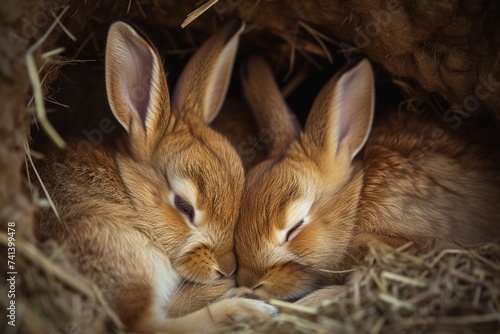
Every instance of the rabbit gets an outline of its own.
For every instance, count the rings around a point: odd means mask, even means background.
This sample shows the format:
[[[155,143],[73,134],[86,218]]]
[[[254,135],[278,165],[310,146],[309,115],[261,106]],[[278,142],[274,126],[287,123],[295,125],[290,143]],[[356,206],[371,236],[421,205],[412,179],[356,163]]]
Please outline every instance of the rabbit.
[[[36,235],[41,240],[53,239],[62,244],[79,271],[98,285],[129,331],[203,332],[220,329],[228,320],[252,318],[264,319],[276,313],[275,308],[261,301],[231,297],[235,281],[236,260],[234,252],[234,230],[244,185],[244,172],[240,158],[225,138],[208,127],[219,111],[226,94],[240,35],[244,28],[244,21],[227,23],[201,47],[191,59],[177,82],[171,103],[162,62],[155,48],[126,23],[116,22],[110,27],[107,39],[105,66],[107,95],[112,112],[125,131],[125,137],[115,145],[110,144],[92,145],[84,141],[69,141],[67,150],[47,149],[43,160],[37,161],[36,168],[56,207],[56,212],[46,209],[39,214]]]
[[[242,161],[245,172],[247,172],[253,167],[264,160],[267,156],[266,145],[269,140],[265,129],[259,129],[254,119],[251,111],[243,98],[237,96],[227,98],[219,114],[210,125],[212,129],[222,134],[231,144],[236,150]]]
[[[301,128],[295,116],[289,109],[284,102],[277,84],[272,80],[266,80],[266,84],[265,89],[257,86],[254,90],[244,86],[244,91],[245,99],[232,98],[228,98],[218,116],[211,125],[211,127],[225,136],[236,149],[242,160],[245,172],[247,172],[256,165],[263,161],[269,154],[268,150],[272,144],[272,138],[274,129],[284,132],[290,130],[286,128],[278,128],[283,124],[290,122],[294,127],[290,129],[296,135]],[[274,103],[286,107],[283,113],[273,113],[271,119],[264,118],[257,120],[253,116],[260,116],[257,114],[252,115],[252,104],[259,104],[261,100],[265,99],[269,100],[269,96],[274,97],[279,101],[267,101],[268,104]],[[279,118],[286,115],[287,121],[285,122]],[[257,121],[261,124],[260,130]]]
[[[238,223],[235,232],[235,247],[238,263],[237,284],[273,298],[295,301],[320,287],[343,283],[345,276],[338,271],[345,271],[367,255],[369,250],[384,252],[411,242],[416,250],[424,251],[434,247],[452,247],[458,244],[466,246],[497,240],[500,232],[500,144],[494,135],[490,138],[464,126],[460,131],[453,131],[431,113],[418,115],[392,110],[374,119],[374,75],[369,61],[365,59],[343,69],[326,84],[314,102],[303,131],[298,133],[284,101],[273,87],[273,75],[263,58],[254,57],[247,62],[241,78],[260,127],[270,127],[274,130],[267,159],[250,170],[247,174]]]

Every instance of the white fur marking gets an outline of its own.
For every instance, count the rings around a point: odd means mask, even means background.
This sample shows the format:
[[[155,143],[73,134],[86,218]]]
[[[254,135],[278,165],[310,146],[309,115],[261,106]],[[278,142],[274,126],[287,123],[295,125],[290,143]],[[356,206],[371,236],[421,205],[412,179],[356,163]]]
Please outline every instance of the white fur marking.
[[[145,254],[148,258],[149,269],[152,275],[152,280],[151,284],[153,289],[152,294],[153,300],[150,306],[150,311],[147,318],[142,321],[142,326],[151,330],[159,328],[168,320],[167,313],[168,306],[179,287],[180,279],[179,275],[173,268],[168,258],[153,247],[149,247],[148,251]]]
[[[176,194],[180,196],[190,204],[194,209],[194,224],[197,225],[202,219],[202,211],[196,207],[197,199],[197,190],[193,183],[187,179],[183,178],[179,178],[174,176],[169,176],[168,181],[173,191],[169,195],[169,200],[172,206],[175,208],[174,198]],[[186,217],[185,219],[189,226],[193,226]]]
[[[284,229],[278,232],[278,239],[280,243],[284,243],[286,240],[286,236],[289,230],[302,220],[304,221],[302,225],[293,233],[295,237],[310,221],[308,214],[314,201],[313,197],[309,194],[309,195],[297,201],[291,203],[288,208],[286,216],[286,225]]]

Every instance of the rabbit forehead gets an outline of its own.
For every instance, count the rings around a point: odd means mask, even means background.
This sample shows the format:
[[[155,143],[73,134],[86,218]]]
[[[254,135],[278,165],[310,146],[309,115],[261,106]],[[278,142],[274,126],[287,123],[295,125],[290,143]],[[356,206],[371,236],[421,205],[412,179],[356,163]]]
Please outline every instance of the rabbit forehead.
[[[243,177],[231,172],[219,164],[204,160],[201,163],[187,164],[170,169],[167,173],[167,177],[171,186],[173,191],[182,196],[199,210],[202,210],[208,214],[207,218],[227,220],[230,217],[235,220],[238,212],[243,186]]]
[[[255,217],[256,208],[264,216],[258,217],[263,228],[268,236],[274,235],[274,231],[285,229],[298,222],[293,220],[297,220],[302,213],[308,210],[314,201],[319,179],[314,171],[304,164],[286,158],[278,162],[266,162],[259,165],[249,172],[244,194],[245,198],[241,206],[249,210],[244,210],[247,216]]]
[[[280,159],[267,160],[256,166],[248,173],[240,213],[240,218],[237,228],[237,245],[236,250],[242,258],[246,258],[247,249],[250,248],[262,256],[246,259],[259,267],[289,261],[293,258],[293,254],[289,251],[286,245],[280,245],[283,238],[282,234],[306,216],[316,197],[319,179],[314,165],[306,160],[299,160],[288,157],[284,157]]]
[[[204,209],[209,219],[226,219],[230,216],[234,221],[238,211],[244,184],[244,173],[241,161],[232,147],[221,137],[206,135],[195,136],[191,134],[186,136],[186,131],[179,133],[175,133],[164,138],[165,144],[157,150],[156,162],[168,180],[176,183],[179,194],[199,209]],[[188,133],[193,132],[187,129]]]

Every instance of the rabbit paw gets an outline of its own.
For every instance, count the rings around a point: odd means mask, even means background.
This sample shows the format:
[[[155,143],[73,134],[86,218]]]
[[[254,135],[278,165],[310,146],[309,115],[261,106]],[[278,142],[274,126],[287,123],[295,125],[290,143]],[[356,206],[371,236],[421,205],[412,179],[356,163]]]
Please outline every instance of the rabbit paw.
[[[253,321],[262,322],[278,314],[278,308],[268,304],[264,301],[244,298],[232,298],[228,299],[222,300],[208,307],[208,311],[210,312],[214,322],[218,323],[222,322],[234,324],[239,324]]]

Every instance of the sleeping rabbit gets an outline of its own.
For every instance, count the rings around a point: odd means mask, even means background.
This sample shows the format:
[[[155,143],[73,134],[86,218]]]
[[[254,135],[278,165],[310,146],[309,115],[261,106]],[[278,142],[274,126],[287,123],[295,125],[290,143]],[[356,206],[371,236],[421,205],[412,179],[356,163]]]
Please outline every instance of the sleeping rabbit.
[[[36,235],[41,239],[51,238],[65,244],[68,255],[82,273],[94,281],[108,295],[108,301],[130,331],[206,332],[228,321],[252,317],[265,318],[274,313],[274,308],[260,301],[238,298],[221,299],[203,310],[208,303],[230,294],[235,282],[231,277],[236,269],[233,235],[244,184],[244,173],[240,158],[225,138],[208,127],[219,111],[226,94],[240,35],[244,27],[242,22],[229,22],[205,43],[192,58],[180,76],[171,102],[161,60],[155,48],[126,23],[116,22],[109,29],[106,51],[106,83],[108,98],[113,114],[126,131],[126,136],[117,147],[103,144],[89,148],[75,141],[68,144],[69,150],[48,149],[44,160],[38,162],[36,167],[56,206],[58,215],[48,209],[41,213]]]
[[[315,100],[303,131],[299,133],[279,92],[268,65],[261,58],[250,58],[243,72],[243,80],[249,101],[260,127],[272,129],[274,135],[269,147],[269,157],[248,172],[235,238],[235,246],[238,262],[237,279],[239,284],[276,298],[295,300],[319,287],[338,283],[343,277],[331,272],[349,269],[355,261],[364,257],[369,249],[384,250],[411,242],[419,249],[483,243],[498,238],[500,230],[500,147],[498,139],[464,128],[459,131],[449,130],[435,115],[416,115],[396,110],[374,121],[374,77],[370,63],[366,60],[345,68],[327,83]],[[255,99],[257,90],[268,97]]]

